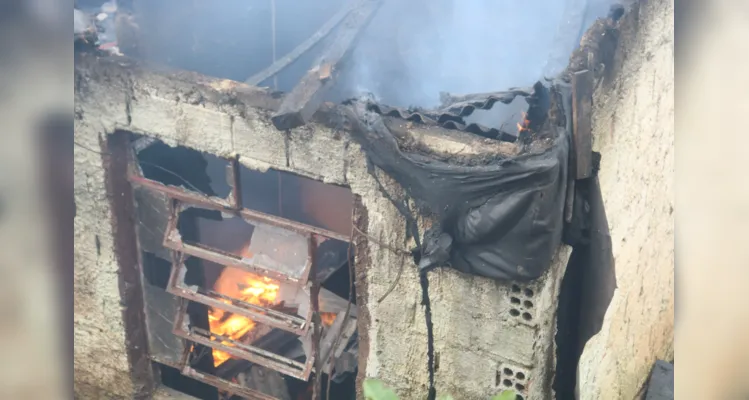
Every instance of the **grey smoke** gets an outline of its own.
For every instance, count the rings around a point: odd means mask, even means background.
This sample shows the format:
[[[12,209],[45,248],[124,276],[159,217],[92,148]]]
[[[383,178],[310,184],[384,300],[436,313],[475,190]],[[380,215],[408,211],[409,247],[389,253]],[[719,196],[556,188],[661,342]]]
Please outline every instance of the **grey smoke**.
[[[613,0],[385,0],[383,5],[362,36],[353,53],[334,100],[367,92],[392,105],[429,107],[438,104],[440,92],[460,94],[503,90],[511,87],[526,86],[564,66],[584,30],[597,17],[604,16]],[[142,42],[142,55],[154,61],[213,76],[243,81],[272,63],[270,11],[271,0],[186,1],[182,0],[134,0]],[[281,57],[319,29],[345,2],[358,0],[276,0],[276,54]],[[322,48],[317,46],[278,75],[278,90],[288,91],[311,66]],[[79,0],[79,6],[100,12],[101,0]],[[272,85],[268,79],[260,85]]]

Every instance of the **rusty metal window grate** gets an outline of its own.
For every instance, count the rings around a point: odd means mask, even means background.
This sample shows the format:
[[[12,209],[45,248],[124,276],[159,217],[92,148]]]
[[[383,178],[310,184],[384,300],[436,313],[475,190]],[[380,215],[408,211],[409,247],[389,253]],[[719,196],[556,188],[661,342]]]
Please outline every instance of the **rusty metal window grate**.
[[[214,359],[219,358],[223,362],[216,367],[220,367],[231,356],[254,363],[302,380],[307,380],[312,372],[315,358],[312,354],[308,355],[304,351],[293,359],[280,354],[277,349],[294,340],[301,340],[304,348],[311,348],[310,336],[299,337],[288,332],[277,331],[270,327],[256,322],[252,331],[254,337],[249,340],[250,344],[233,339],[229,336],[216,333],[193,324],[188,313],[189,301],[185,300],[180,303],[174,327],[174,333],[178,336],[190,341],[210,347],[213,351]],[[295,360],[299,358],[303,359],[302,362]]]
[[[356,330],[355,312],[343,327],[342,310],[348,302],[320,287],[321,283],[349,261],[349,236],[338,232],[246,208],[251,191],[241,186],[239,159],[221,159],[214,157],[209,190],[201,190],[188,182],[176,184],[175,180],[163,182],[151,178],[158,167],[146,174],[136,158],[138,147],[133,146],[127,179],[133,184],[136,201],[148,205],[138,209],[138,232],[143,249],[172,260],[166,291],[179,298],[172,333],[186,342],[180,368],[182,374],[239,395],[255,399],[277,398],[257,391],[250,385],[242,385],[229,373],[235,364],[251,363],[253,371],[262,368],[305,381],[315,369],[317,360],[328,360],[331,353],[344,354]],[[213,369],[200,370],[195,363],[197,347],[210,349],[214,362]],[[245,241],[238,245],[202,232],[218,232],[229,226]],[[182,230],[183,224],[200,226],[198,238]],[[189,280],[191,265],[199,265],[198,269],[205,279]],[[197,317],[190,310],[196,307],[207,310],[208,322]],[[244,328],[237,330],[227,329],[236,320],[244,320]],[[321,363],[322,372],[331,373],[332,366]],[[256,296],[251,298],[244,295],[245,291]],[[253,282],[242,282],[249,275]],[[233,287],[226,290],[227,280]]]
[[[203,288],[197,285],[189,285],[185,284],[187,272],[183,253],[174,252],[172,272],[166,291],[177,296],[201,303],[222,311],[243,316],[264,324],[282,329],[301,335],[305,334],[309,330],[312,314],[310,307],[304,317],[251,303],[238,297],[221,293],[215,290]],[[278,281],[266,283],[280,286]],[[307,290],[307,298],[310,295]],[[281,297],[285,299],[289,297]]]

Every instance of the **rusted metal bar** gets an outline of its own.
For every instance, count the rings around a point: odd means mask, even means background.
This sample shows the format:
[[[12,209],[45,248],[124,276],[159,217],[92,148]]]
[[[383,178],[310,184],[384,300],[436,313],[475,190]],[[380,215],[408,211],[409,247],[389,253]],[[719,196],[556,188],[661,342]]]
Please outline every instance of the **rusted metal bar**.
[[[368,24],[381,2],[380,0],[363,0],[351,12],[347,14],[338,31],[321,56],[297,85],[284,99],[277,113],[271,118],[275,127],[280,130],[288,130],[306,124],[322,103],[325,92],[334,84],[335,76],[340,63],[346,57],[363,28]]]
[[[280,281],[290,282],[299,285],[303,285],[307,282],[300,279],[302,277],[296,278],[251,262],[238,255],[232,254],[213,248],[208,248],[198,243],[187,243],[182,240],[177,227],[179,218],[178,211],[178,206],[172,210],[163,242],[164,247],[225,266],[232,266],[243,269],[249,272],[262,274]]]
[[[230,203],[224,199],[206,196],[177,187],[165,185],[161,183],[131,174],[128,179],[134,184],[167,194],[170,197],[192,206],[229,213],[237,212]],[[250,223],[254,222],[263,223],[286,229],[302,234],[314,233],[321,236],[346,242],[349,242],[350,238],[346,235],[279,217],[253,210],[243,208],[240,212],[241,216]]]
[[[276,226],[281,228],[291,230],[303,234],[315,234],[332,239],[340,240],[348,243],[351,239],[346,235],[335,232],[325,229],[312,226],[283,218],[244,208],[240,211],[241,216],[250,222],[254,221],[261,222]]]
[[[279,400],[279,399],[256,390],[240,385],[205,372],[198,371],[190,366],[189,357],[193,346],[186,345],[182,361],[182,365],[175,367],[181,371],[182,375],[192,378],[201,382],[226,391],[232,394],[241,396],[250,400]]]
[[[304,376],[305,364],[287,358],[250,345],[238,342],[226,336],[216,334],[207,330],[185,324],[185,318],[187,315],[187,300],[183,300],[181,303],[176,315],[173,333],[181,338],[213,348],[224,351],[236,357],[273,369],[290,376],[305,380],[309,378]],[[306,363],[311,363],[312,358],[309,358]],[[227,345],[223,343],[229,343],[232,345]]]
[[[573,125],[573,137],[574,173],[575,179],[583,179],[591,177],[593,164],[592,157],[592,96],[594,88],[594,76],[592,71],[588,70],[584,70],[572,74],[572,103]]]
[[[310,327],[305,318],[287,314],[271,309],[252,304],[211,291],[200,289],[190,289],[184,285],[184,277],[186,270],[184,263],[173,263],[167,290],[171,294],[194,301],[235,314],[241,315],[263,324],[288,331],[301,336],[305,334]],[[229,305],[220,299],[231,301]]]
[[[278,398],[264,394],[260,392],[223,379],[210,374],[198,371],[189,366],[185,366],[181,371],[182,375],[186,376],[234,394],[250,400],[278,400]]]
[[[229,201],[216,197],[207,196],[202,194],[179,187],[167,185],[142,177],[132,175],[129,177],[130,183],[167,194],[171,198],[179,200],[183,202],[190,203],[203,208],[221,211],[230,212],[234,211]]]
[[[304,364],[264,350],[256,347],[238,342],[228,337],[221,335],[193,326],[188,326],[185,322],[185,318],[187,310],[187,300],[184,300],[177,311],[173,333],[178,336],[190,341],[223,351],[235,357],[243,359],[266,367],[301,380],[306,380],[310,377],[306,372],[306,365],[314,362],[314,357],[309,357],[305,365]]]
[[[122,132],[116,132],[107,137],[106,142],[102,141],[104,150],[103,162],[106,174],[108,197],[111,202],[112,218],[111,222],[114,240],[114,254],[118,265],[119,287],[126,338],[128,342],[127,353],[130,373],[137,388],[133,398],[140,399],[150,398],[150,394],[155,388],[155,379],[149,355],[144,298],[142,286],[139,255],[136,230],[133,217],[136,213],[132,187],[126,178],[129,162],[129,134]]]
[[[313,387],[313,399],[318,400],[322,399],[322,379],[324,359],[321,355],[321,346],[322,326],[319,303],[320,282],[313,279],[310,294],[310,307],[312,311],[312,335],[311,339],[312,357],[314,360],[315,379]],[[317,265],[313,252],[312,257],[312,270],[313,276],[316,276]],[[312,235],[311,240],[312,244],[316,244],[316,236]]]

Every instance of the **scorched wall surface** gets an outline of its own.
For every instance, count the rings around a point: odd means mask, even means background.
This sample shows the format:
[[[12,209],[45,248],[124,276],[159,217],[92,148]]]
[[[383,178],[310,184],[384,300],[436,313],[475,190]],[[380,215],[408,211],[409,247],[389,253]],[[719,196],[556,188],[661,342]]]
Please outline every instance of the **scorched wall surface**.
[[[357,219],[373,241],[358,237],[356,276],[359,308],[360,376],[378,377],[397,390],[403,399],[424,398],[427,384],[426,330],[417,273],[411,257],[382,248],[376,241],[400,249],[408,249],[403,218],[378,190],[373,178],[368,173],[361,149],[347,134],[315,122],[286,133],[277,131],[270,122],[271,109],[279,104],[266,91],[229,81],[222,81],[186,72],[156,72],[128,59],[100,59],[81,55],[76,64],[75,195],[77,210],[75,221],[75,391],[79,399],[131,398],[139,387],[130,378],[126,336],[120,298],[111,219],[110,201],[107,197],[101,151],[100,140],[118,129],[154,136],[171,145],[181,145],[222,156],[240,155],[240,161],[256,170],[272,167],[331,183],[350,186],[363,205]],[[517,293],[507,284],[445,270],[430,273],[436,356],[438,360],[437,389],[462,399],[484,399],[502,389],[504,379],[524,385],[525,398],[540,399],[548,397],[557,289],[570,251],[563,247],[549,272],[535,283],[516,287]],[[510,314],[510,297],[526,295],[533,303],[530,321]],[[400,195],[400,188],[380,172],[380,179],[391,194]],[[378,303],[403,266],[402,278],[388,298]],[[506,368],[513,369],[513,376],[501,375]]]
[[[673,359],[674,289],[674,201],[673,188],[674,166],[674,5],[672,0],[638,1],[632,10],[622,18],[619,46],[612,67],[613,79],[602,84],[594,95],[594,150],[603,153],[599,178],[611,235],[617,282],[617,288],[605,318],[602,331],[588,342],[580,361],[579,380],[581,399],[634,399],[643,387],[655,359]]]

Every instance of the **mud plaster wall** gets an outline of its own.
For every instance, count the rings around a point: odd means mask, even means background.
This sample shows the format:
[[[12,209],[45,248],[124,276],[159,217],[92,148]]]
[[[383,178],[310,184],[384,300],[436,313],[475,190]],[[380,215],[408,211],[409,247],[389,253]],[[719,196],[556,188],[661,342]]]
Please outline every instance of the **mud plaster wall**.
[[[581,359],[579,380],[581,399],[633,399],[643,387],[655,359],[673,359],[674,290],[674,218],[673,214],[674,138],[674,4],[672,0],[641,1],[623,19],[619,46],[613,67],[614,79],[601,85],[594,95],[594,149],[603,153],[599,178],[610,228],[618,287],[605,317],[602,331],[588,342]]]
[[[75,390],[79,398],[131,398],[135,388],[129,376],[124,329],[118,287],[118,267],[113,254],[112,230],[101,155],[83,148],[100,150],[99,138],[118,129],[155,136],[169,144],[179,144],[221,156],[240,155],[240,160],[253,169],[273,168],[290,171],[330,183],[347,185],[361,197],[366,213],[366,230],[373,239],[399,249],[411,248],[405,238],[405,221],[379,191],[367,170],[361,149],[344,133],[313,123],[285,134],[272,127],[267,110],[246,105],[261,97],[269,105],[275,101],[259,89],[188,73],[159,73],[132,65],[126,60],[115,62],[82,57],[76,66],[75,174],[75,196],[77,207],[75,226]],[[438,389],[463,399],[483,399],[501,389],[500,369],[509,367],[526,374],[526,398],[548,399],[546,367],[552,364],[551,353],[557,289],[570,252],[563,247],[548,275],[527,288],[534,290],[532,321],[510,316],[510,285],[448,271],[437,271],[430,274],[436,352],[440,364],[436,375]],[[405,399],[422,398],[426,392],[426,330],[417,273],[411,258],[386,250],[372,240],[367,244],[368,262],[356,265],[361,309],[360,328],[366,376],[382,378]],[[404,270],[396,288],[382,303],[377,303],[393,282],[404,262]],[[380,178],[390,193],[398,195],[400,189],[382,174]]]

